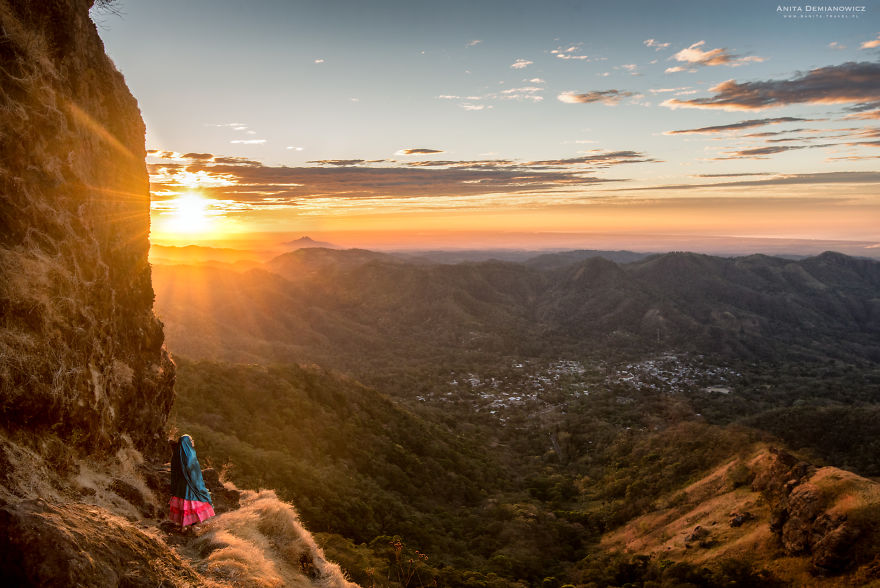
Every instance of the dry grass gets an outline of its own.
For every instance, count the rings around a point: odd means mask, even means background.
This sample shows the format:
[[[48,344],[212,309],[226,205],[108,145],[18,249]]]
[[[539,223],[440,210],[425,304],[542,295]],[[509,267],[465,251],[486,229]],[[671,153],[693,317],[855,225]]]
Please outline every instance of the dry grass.
[[[53,522],[46,519],[47,532],[84,533],[90,546],[99,545],[103,558],[108,545],[122,546],[133,553],[150,551],[152,574],[175,579],[170,583],[175,586],[191,585],[166,564],[180,556],[185,563],[186,574],[198,573],[201,578],[196,585],[220,588],[271,588],[292,587],[349,588],[356,585],[346,580],[338,565],[327,561],[311,535],[302,525],[293,506],[279,500],[273,491],[243,492],[240,509],[220,515],[203,523],[200,535],[176,552],[169,546],[154,520],[144,518],[138,508],[111,489],[114,480],[122,480],[139,491],[143,499],[165,511],[166,505],[158,505],[156,497],[143,481],[137,470],[144,458],[128,443],[110,458],[76,459],[71,466],[76,474],[65,480],[55,472],[46,455],[52,455],[53,451],[37,453],[0,435],[0,464],[4,478],[0,487],[0,498],[14,504],[23,499],[38,497],[48,501],[60,512],[80,517],[92,511],[109,524],[106,539],[101,539],[102,524],[91,523],[74,531],[62,517]],[[44,442],[60,444],[55,438]]]
[[[661,498],[659,503],[672,505],[641,517],[605,536],[601,544],[608,549],[659,557],[703,566],[729,557],[749,561],[798,586],[851,586],[851,578],[818,578],[810,573],[810,560],[804,557],[785,557],[769,527],[770,510],[764,499],[750,488],[730,484],[730,474],[743,464],[756,473],[770,464],[773,458],[766,448],[759,447],[750,455],[729,461],[675,495]],[[827,467],[816,471],[808,482],[819,490],[825,500],[829,514],[845,515],[851,520],[863,519],[880,520],[880,484],[837,468]],[[709,531],[710,542],[703,548],[693,541],[688,549],[684,539],[699,525]],[[731,513],[742,513],[747,511],[757,518],[738,527],[730,527],[729,522]]]
[[[46,499],[60,499],[60,494],[50,481],[55,477],[43,457],[36,452],[13,441],[4,437],[0,436],[0,474],[2,478],[0,485],[0,498],[7,500],[23,497],[42,497]]]
[[[304,587],[345,588],[355,585],[346,580],[338,566],[325,560],[323,553],[301,523],[293,507],[279,500],[273,491],[265,490],[258,492],[244,492],[240,509],[219,516],[205,524],[206,531],[198,540],[195,546],[203,560],[198,566],[203,573],[217,580],[246,588]]]

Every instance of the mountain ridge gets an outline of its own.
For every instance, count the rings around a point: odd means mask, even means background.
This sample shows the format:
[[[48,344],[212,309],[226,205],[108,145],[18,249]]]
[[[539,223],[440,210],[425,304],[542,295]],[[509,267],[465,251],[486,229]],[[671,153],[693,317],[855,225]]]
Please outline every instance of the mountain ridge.
[[[276,311],[273,325],[256,322],[248,328],[249,335],[283,347],[290,345],[302,349],[303,333],[311,333],[340,350],[368,345],[417,351],[422,347],[452,347],[510,354],[533,347],[529,333],[540,333],[581,354],[603,346],[638,355],[666,349],[699,350],[747,359],[765,355],[816,358],[829,355],[878,361],[880,263],[831,254],[796,261],[769,257],[722,258],[698,254],[676,253],[656,255],[621,265],[597,256],[545,271],[520,263],[494,261],[448,265],[402,262],[380,253],[357,250],[337,251],[313,249],[314,262],[302,262],[292,253],[269,262],[264,268],[282,277],[283,283],[251,272],[247,297],[237,295],[233,279],[223,279],[229,289],[218,288],[210,276],[193,287],[215,292],[217,298],[249,299],[255,307],[267,303]],[[168,320],[170,340],[178,351],[190,357],[235,359],[237,313],[253,314],[244,307],[226,306],[228,326],[200,322],[201,329],[228,337],[225,355],[200,355],[198,343],[180,337],[180,328],[187,324],[186,309],[197,305],[195,301],[167,298],[166,289],[183,270],[156,266],[157,307]],[[288,318],[306,330],[284,331]],[[360,333],[356,346],[344,333]],[[282,361],[292,356],[281,354],[269,358]],[[318,360],[306,354],[298,359]]]

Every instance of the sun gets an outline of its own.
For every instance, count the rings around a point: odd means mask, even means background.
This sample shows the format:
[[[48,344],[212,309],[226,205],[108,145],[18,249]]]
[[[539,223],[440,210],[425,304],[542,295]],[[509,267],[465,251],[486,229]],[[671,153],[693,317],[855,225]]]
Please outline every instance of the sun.
[[[154,200],[151,205],[151,240],[177,245],[202,243],[227,237],[232,234],[241,232],[241,223],[228,217],[229,205],[227,201],[205,198],[197,189],[175,194],[172,198]]]
[[[212,218],[209,201],[193,191],[181,195],[170,203],[169,218],[166,228],[169,232],[181,234],[200,234],[211,230]]]

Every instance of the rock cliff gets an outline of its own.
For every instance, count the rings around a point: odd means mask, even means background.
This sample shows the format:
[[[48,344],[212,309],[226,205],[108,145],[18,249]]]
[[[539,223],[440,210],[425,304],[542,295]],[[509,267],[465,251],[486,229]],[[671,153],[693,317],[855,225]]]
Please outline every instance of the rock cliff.
[[[877,558],[880,547],[880,532],[877,528],[878,502],[880,488],[877,484],[846,471],[830,467],[816,468],[783,451],[771,450],[771,454],[753,482],[753,489],[760,491],[770,506],[770,529],[778,539],[787,556],[808,556],[813,572],[820,576],[838,574],[868,563]]]
[[[139,110],[122,77],[104,53],[102,43],[89,16],[90,0],[56,0],[36,3],[23,0],[5,0],[0,5],[0,248],[0,411],[4,433],[10,441],[59,460],[68,448],[82,452],[115,452],[125,446],[149,453],[165,446],[161,434],[173,396],[173,366],[163,348],[163,328],[152,312],[153,297],[148,260],[149,212],[148,179],[144,163],[144,127]]]
[[[93,0],[0,0],[0,578],[14,586],[349,586],[338,567],[326,561],[292,508],[267,491],[243,494],[221,482],[213,469],[204,470],[219,515],[188,535],[162,524],[168,501],[166,422],[174,394],[174,367],[163,345],[163,327],[154,315],[149,250],[149,185],[144,160],[144,126],[137,104],[105,51],[89,14]]]

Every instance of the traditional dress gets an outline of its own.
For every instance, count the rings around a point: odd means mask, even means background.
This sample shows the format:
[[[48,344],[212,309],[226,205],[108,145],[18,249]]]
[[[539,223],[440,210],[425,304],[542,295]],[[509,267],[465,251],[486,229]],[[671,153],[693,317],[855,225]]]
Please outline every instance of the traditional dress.
[[[171,464],[171,485],[170,516],[171,520],[182,526],[186,526],[203,521],[215,515],[210,494],[204,483],[201,469],[191,439],[189,435],[182,435],[175,446]]]

